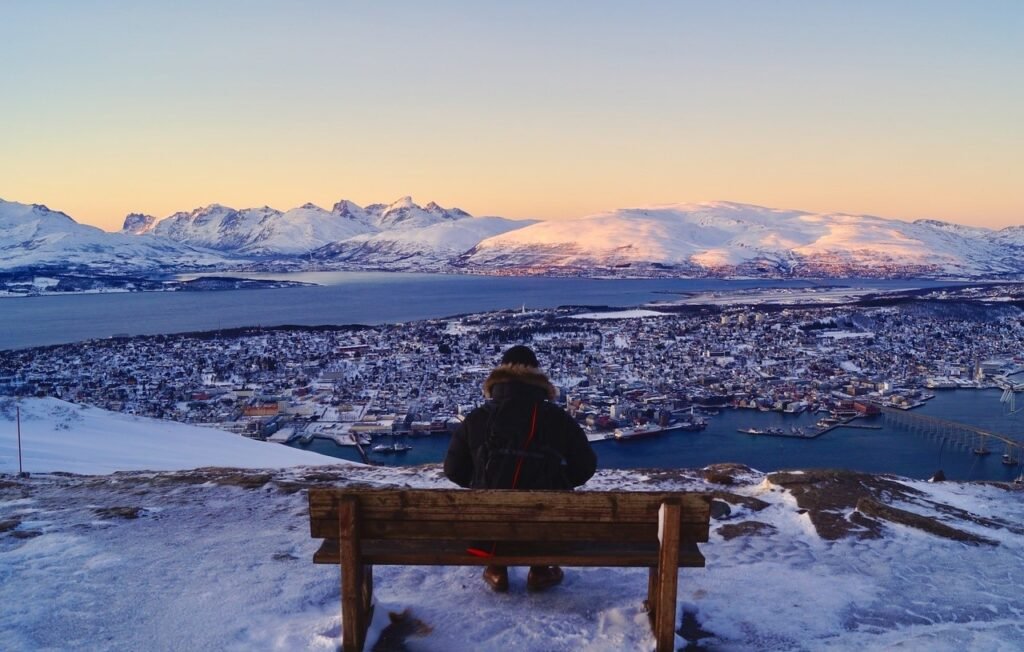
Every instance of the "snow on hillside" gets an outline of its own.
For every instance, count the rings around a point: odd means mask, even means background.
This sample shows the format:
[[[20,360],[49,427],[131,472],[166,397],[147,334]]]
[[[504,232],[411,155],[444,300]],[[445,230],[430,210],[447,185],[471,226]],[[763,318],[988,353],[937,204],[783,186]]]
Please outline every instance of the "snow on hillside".
[[[131,470],[174,470],[213,466],[257,468],[339,463],[337,459],[277,444],[262,442],[219,430],[107,411],[50,398],[20,400],[24,470],[31,472],[49,472],[60,471],[81,474],[102,474]],[[0,397],[0,473],[16,473],[18,469],[14,399]]]
[[[359,220],[346,219],[312,204],[305,204],[266,221],[262,227],[241,250],[245,253],[267,255],[279,254],[290,255],[304,254],[322,246],[326,243],[342,240],[371,231],[373,227]]]
[[[106,232],[94,227],[77,223],[67,215],[40,205],[30,205],[0,200],[0,269],[36,266],[73,266],[80,265],[113,272],[135,271],[163,267],[200,267],[226,264],[226,258],[214,252],[201,250],[161,238]]]
[[[643,263],[723,269],[759,260],[786,266],[805,260],[827,260],[863,267],[882,265],[915,266],[945,273],[968,273],[980,270],[1011,271],[1001,263],[999,247],[990,240],[992,231],[924,220],[912,223],[861,215],[821,214],[768,208],[728,202],[706,202],[619,210],[570,220],[542,222],[520,230],[496,236],[480,243],[467,262],[482,265],[517,263],[532,266],[617,266]]]
[[[472,216],[457,208],[445,209],[432,202],[421,208],[409,197],[404,197],[388,205],[372,205],[364,208],[348,200],[340,200],[330,212],[310,203],[284,212],[267,207],[239,210],[215,204],[188,212],[179,212],[154,224],[145,221],[144,216],[130,215],[125,220],[124,232],[138,233],[151,232],[180,242],[247,255],[301,255],[334,243],[351,242],[349,249],[365,249],[368,241],[381,236],[369,246],[435,253],[434,249],[461,253],[483,239],[507,229],[494,228],[493,218],[474,228],[447,229],[443,228]],[[521,227],[526,223],[508,222]]]
[[[1024,226],[997,231],[930,220],[911,222],[861,215],[783,210],[729,202],[674,204],[616,210],[574,219],[543,221],[476,218],[457,208],[444,208],[432,202],[420,207],[408,196],[391,203],[361,206],[344,199],[328,211],[310,203],[284,212],[268,207],[237,209],[214,204],[155,221],[150,215],[130,214],[119,234],[108,234],[41,207],[0,202],[0,267],[79,264],[111,271],[160,267],[284,265],[287,269],[318,268],[494,272],[517,268],[540,273],[606,274],[613,269],[632,275],[658,274],[825,277],[990,276],[1024,273]]]
[[[0,649],[12,652],[52,649],[129,650],[337,650],[340,644],[339,569],[310,562],[319,542],[309,537],[304,488],[318,483],[451,488],[436,466],[391,468],[339,464],[271,470],[200,469],[85,477],[36,473],[29,480],[0,475]],[[1018,575],[1024,564],[1024,501],[1020,490],[991,484],[929,483],[888,477],[822,472],[763,474],[740,467],[717,467],[699,471],[600,471],[583,490],[713,490],[716,501],[709,542],[701,545],[708,567],[680,571],[678,644],[717,650],[1016,650],[1024,648],[1024,602]],[[480,580],[478,567],[375,567],[376,608],[367,649],[451,650],[651,650],[654,644],[642,605],[647,585],[646,569],[567,569],[565,583],[543,594],[526,594],[523,569],[512,569],[509,594],[492,594]],[[77,445],[79,426],[98,418],[109,426],[108,437],[132,423],[89,413],[78,422],[61,411],[79,409],[51,401],[26,401],[30,437],[41,423],[54,424],[36,453],[53,468],[72,469],[88,451]],[[177,431],[139,420],[136,435],[166,439],[166,446],[129,453],[132,467],[191,468],[222,453],[255,462],[215,438],[176,463],[166,457],[193,445]],[[863,502],[867,496],[903,511],[904,518],[882,517]],[[124,462],[101,459],[116,449],[103,443],[93,461],[107,469]],[[0,438],[8,455],[13,422],[0,417]],[[283,446],[244,442],[273,449]]]
[[[313,253],[314,258],[350,263],[360,263],[370,267],[389,264],[393,267],[410,268],[444,268],[456,257],[471,249],[482,240],[498,234],[521,228],[533,222],[527,221],[518,221],[497,217],[466,217],[450,221],[441,221],[422,227],[408,226],[403,228],[356,236],[327,246]]]
[[[188,212],[180,212],[159,221],[152,229],[152,233],[180,242],[214,249],[227,250],[242,249],[251,242],[254,236],[268,220],[280,215],[279,211],[269,207],[253,208],[238,210],[217,204],[213,204]]]

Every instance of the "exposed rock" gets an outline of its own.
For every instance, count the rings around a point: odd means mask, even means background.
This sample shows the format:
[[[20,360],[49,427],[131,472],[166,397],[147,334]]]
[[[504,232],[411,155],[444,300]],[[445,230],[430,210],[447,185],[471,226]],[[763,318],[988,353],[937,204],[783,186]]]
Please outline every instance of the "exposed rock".
[[[887,501],[897,499],[909,502],[920,496],[921,492],[898,482],[888,476],[875,475],[839,470],[812,470],[804,472],[778,472],[767,475],[768,482],[787,488],[795,498],[799,507],[807,510],[807,514],[819,535],[825,540],[836,540],[851,536],[864,539],[874,539],[883,536],[881,528],[862,519],[850,519],[847,515],[852,512],[861,498],[872,498]]]
[[[645,468],[634,470],[638,473],[642,473],[646,478],[646,482],[650,484],[656,484],[661,482],[674,480],[682,482],[691,482],[700,479],[691,469],[649,469]]]
[[[994,529],[1005,529],[1015,534],[1024,535],[1024,527],[999,518],[979,516],[960,508],[929,500],[921,499],[914,502],[948,516]]]
[[[874,499],[865,497],[858,500],[857,509],[859,513],[921,530],[940,537],[973,544],[998,545],[996,541],[960,530],[940,522],[934,518],[918,514],[881,503]]]
[[[770,535],[776,532],[777,528],[771,524],[757,521],[742,521],[744,522],[723,525],[717,528],[716,532],[726,540],[730,540],[742,536],[765,536]]]
[[[729,518],[732,511],[728,503],[718,500],[712,500],[710,504],[710,517],[715,520],[724,520]]]
[[[17,539],[29,539],[37,537],[43,534],[41,531],[35,530],[15,530],[10,533],[10,536]]]
[[[20,525],[21,521],[18,519],[8,519],[0,521],[0,533],[1,533],[16,529]]]
[[[706,466],[701,470],[702,474],[706,482],[727,485],[748,485],[755,484],[759,480],[758,475],[751,468],[741,464],[731,463],[723,463]]]
[[[754,511],[760,511],[768,507],[770,503],[764,501],[754,497],[746,496],[719,490],[709,492],[713,499],[719,500],[732,505],[738,505]]]
[[[142,510],[140,507],[117,506],[113,507],[97,508],[93,510],[100,518],[105,518],[112,519],[116,518],[127,519],[134,519],[138,518]]]

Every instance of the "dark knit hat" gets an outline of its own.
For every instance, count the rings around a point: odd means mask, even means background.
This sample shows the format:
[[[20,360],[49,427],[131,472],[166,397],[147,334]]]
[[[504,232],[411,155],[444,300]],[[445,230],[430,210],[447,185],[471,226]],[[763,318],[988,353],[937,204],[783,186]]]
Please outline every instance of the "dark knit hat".
[[[501,364],[508,364],[523,365],[528,367],[539,368],[539,363],[535,354],[529,347],[522,345],[516,345],[507,350],[503,355],[501,360]]]

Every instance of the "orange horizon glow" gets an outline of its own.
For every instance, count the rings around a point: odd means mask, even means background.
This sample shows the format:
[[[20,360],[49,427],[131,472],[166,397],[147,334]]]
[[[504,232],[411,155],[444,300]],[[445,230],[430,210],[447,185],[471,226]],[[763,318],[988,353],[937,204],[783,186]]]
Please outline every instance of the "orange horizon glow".
[[[962,3],[910,2],[714,4],[654,1],[631,7],[595,2],[586,13],[547,3],[394,3],[371,7],[313,0],[300,6],[184,0],[172,6],[21,3],[8,7],[0,32],[0,89],[0,199],[43,204],[106,230],[118,230],[128,212],[165,216],[214,203],[241,208],[269,205],[284,211],[310,201],[328,209],[338,200],[384,204],[406,195],[479,215],[558,220],[636,206],[722,200],[786,209],[871,215],[906,220],[925,218],[996,229],[1024,223],[1024,87],[1013,82],[1024,67],[1024,3],[995,3],[983,11]]]

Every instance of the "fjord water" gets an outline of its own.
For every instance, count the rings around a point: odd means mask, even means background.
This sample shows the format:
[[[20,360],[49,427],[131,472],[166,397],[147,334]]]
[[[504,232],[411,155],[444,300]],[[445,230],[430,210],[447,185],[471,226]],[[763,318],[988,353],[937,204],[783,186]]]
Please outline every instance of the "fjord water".
[[[463,276],[430,274],[324,272],[288,274],[235,274],[249,278],[279,279],[319,283],[315,287],[197,292],[161,292],[69,295],[0,299],[0,350],[74,342],[119,334],[151,334],[209,330],[249,326],[394,323],[491,310],[552,307],[564,305],[634,306],[652,301],[669,301],[685,293],[724,292],[764,288],[848,287],[885,289],[934,287],[953,283],[915,280],[840,280],[816,281],[690,279],[608,280],[568,278]],[[1001,449],[984,459],[918,435],[886,426],[881,430],[838,429],[812,441],[742,435],[736,428],[775,426],[786,428],[812,425],[818,415],[786,415],[745,410],[723,410],[702,433],[676,432],[658,438],[622,443],[609,440],[595,444],[603,468],[694,468],[717,462],[740,462],[762,470],[820,467],[844,468],[925,478],[941,467],[949,478],[1005,480],[1015,478],[1021,469],[1000,464]],[[920,411],[1020,437],[1024,414],[1003,418],[998,391],[943,390]],[[416,464],[441,461],[447,446],[447,436],[413,438],[413,450],[400,455],[373,458],[383,464]],[[355,449],[316,439],[307,448],[349,459],[358,459]]]
[[[658,437],[621,442],[611,440],[594,443],[600,468],[662,469],[697,468],[716,463],[741,463],[762,471],[819,468],[847,469],[875,473],[888,473],[926,480],[941,468],[949,480],[986,480],[1011,481],[1021,473],[1024,467],[1009,467],[1001,463],[1002,448],[991,443],[992,454],[982,457],[952,443],[893,426],[880,417],[855,421],[864,425],[879,425],[882,429],[838,428],[812,440],[748,435],[737,432],[738,428],[810,426],[822,415],[809,414],[791,415],[742,409],[725,409],[710,418],[708,428],[699,432],[671,432]],[[1000,401],[1001,390],[937,390],[936,397],[917,410],[922,414],[965,423],[1020,439],[1024,426],[1024,413],[1009,416]],[[448,444],[447,435],[408,438],[413,450],[397,455],[371,455],[372,462],[390,465],[411,465],[442,461]],[[330,441],[315,438],[310,444],[297,447],[360,462],[356,448],[338,446]]]
[[[946,285],[950,282],[863,279],[818,281],[790,280],[652,279],[604,279],[485,276],[372,272],[313,272],[273,274],[237,273],[223,276],[318,283],[309,287],[189,292],[159,292],[84,294],[0,299],[0,350],[76,342],[118,334],[139,335],[214,330],[247,326],[375,324],[403,322],[500,309],[548,308],[566,305],[634,306],[648,302],[675,298],[684,293],[716,291],[724,292],[760,288],[849,287],[887,289]]]

